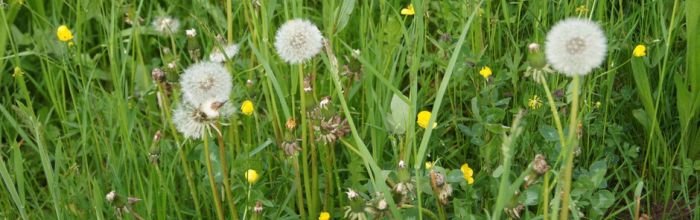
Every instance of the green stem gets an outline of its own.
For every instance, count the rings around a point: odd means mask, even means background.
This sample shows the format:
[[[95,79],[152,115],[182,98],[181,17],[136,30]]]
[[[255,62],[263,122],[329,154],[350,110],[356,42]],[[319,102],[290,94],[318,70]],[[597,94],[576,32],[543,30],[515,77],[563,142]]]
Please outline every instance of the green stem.
[[[308,208],[309,216],[315,216],[315,204],[313,204],[313,199],[311,188],[311,182],[309,177],[308,146],[307,130],[306,105],[306,101],[303,86],[304,75],[303,70],[303,64],[299,64],[298,67],[298,83],[299,87],[300,99],[300,109],[302,144],[301,142],[302,152],[302,159],[305,195],[309,202]]]
[[[560,220],[567,220],[569,207],[570,195],[572,176],[572,172],[574,152],[575,140],[577,121],[578,106],[579,96],[579,89],[580,85],[579,78],[581,76],[575,75],[573,81],[573,99],[570,116],[568,139],[566,147],[561,149],[567,154],[566,159],[566,163],[564,167],[564,180],[563,178],[564,188],[562,194],[562,206],[560,212]]]
[[[299,164],[297,155],[294,155],[292,159],[293,161],[293,167],[295,171],[295,180],[297,199],[297,206],[299,211],[300,217],[300,219],[306,219],[305,216],[304,202],[302,188],[300,172]]]
[[[206,165],[209,178],[209,181],[214,199],[217,215],[219,220],[224,220],[224,215],[223,210],[217,189],[213,172],[213,170],[210,157],[210,152],[208,140],[208,134],[204,134],[203,137],[204,142],[205,158]]]
[[[235,201],[232,195],[232,190],[231,190],[229,174],[228,167],[227,158],[224,145],[223,138],[222,134],[217,132],[217,136],[219,151],[219,155],[221,162],[221,168],[223,175],[223,183],[228,207],[230,212],[233,219],[237,220],[238,218],[237,210],[235,206]],[[217,122],[217,129],[221,130],[221,126]]]
[[[545,90],[546,95],[550,109],[552,113],[557,131],[562,147],[564,146],[565,139],[563,131],[563,127],[561,123],[560,117],[556,108],[556,104],[554,100],[551,92],[549,88],[547,83],[548,83],[545,78],[542,74],[539,74],[539,77]]]
[[[201,212],[199,202],[195,188],[194,182],[191,171],[190,171],[188,162],[184,152],[184,144],[180,144],[178,137],[178,133],[171,119],[171,112],[170,103],[168,97],[165,92],[165,88],[162,83],[158,83],[158,88],[161,95],[163,116],[165,115],[164,121],[170,128],[172,134],[175,141],[180,147],[178,148],[178,152],[186,178],[189,190],[194,203],[196,212],[198,216],[201,216]]]

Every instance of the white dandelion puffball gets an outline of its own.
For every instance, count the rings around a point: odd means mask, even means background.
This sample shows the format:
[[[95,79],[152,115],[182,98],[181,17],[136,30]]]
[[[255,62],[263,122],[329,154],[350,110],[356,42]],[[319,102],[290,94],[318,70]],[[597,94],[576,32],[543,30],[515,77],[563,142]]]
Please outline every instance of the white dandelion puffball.
[[[311,58],[320,52],[323,45],[323,36],[317,27],[309,21],[300,19],[292,19],[282,25],[277,32],[274,45],[279,56],[285,61],[291,64],[301,63]]]
[[[231,44],[224,47],[222,52],[220,48],[214,48],[211,53],[209,57],[211,62],[223,62],[235,56],[239,51],[239,46],[236,44]]]
[[[153,28],[158,32],[165,35],[169,35],[173,33],[177,32],[180,26],[180,22],[176,19],[169,16],[159,16],[154,19],[152,23]]]
[[[599,25],[592,21],[586,19],[574,18],[569,18],[559,22],[553,26],[546,36],[545,52],[547,60],[552,66],[556,70],[563,73],[568,76],[581,75],[586,75],[593,69],[601,65],[604,60],[606,53],[607,41],[605,36]]]
[[[178,132],[182,133],[186,138],[195,139],[201,138],[204,133],[211,122],[207,119],[205,114],[198,109],[188,103],[182,102],[178,107],[174,109],[172,119],[175,126]]]
[[[223,102],[228,100],[232,87],[232,81],[231,76],[223,65],[219,63],[209,62],[201,62],[189,66],[180,77],[180,83],[182,90],[184,100],[190,104],[195,106],[199,106],[204,102],[209,100]]]

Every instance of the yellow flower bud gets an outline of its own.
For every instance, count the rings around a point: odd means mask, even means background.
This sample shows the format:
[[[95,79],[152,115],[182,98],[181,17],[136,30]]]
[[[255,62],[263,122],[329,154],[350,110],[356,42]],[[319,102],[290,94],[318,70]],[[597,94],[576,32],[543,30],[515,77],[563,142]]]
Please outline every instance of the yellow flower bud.
[[[427,111],[422,111],[418,113],[417,118],[417,123],[420,127],[425,128],[427,128],[429,122],[431,117],[431,112]],[[433,123],[433,127],[434,129],[437,125],[437,123]]]
[[[489,76],[492,75],[492,71],[488,66],[484,66],[480,71],[479,74],[486,79],[488,79]]]
[[[330,214],[327,212],[321,212],[318,219],[321,220],[329,220],[330,218]]]
[[[245,172],[245,176],[249,184],[251,184],[251,185],[257,182],[260,178],[260,177],[256,170],[250,169]]]
[[[253,101],[247,100],[242,103],[241,108],[242,113],[249,116],[253,114],[254,112],[254,106],[252,102]]]
[[[57,37],[60,41],[67,42],[73,39],[74,37],[69,28],[65,25],[62,25],[58,27],[57,32]]]
[[[642,57],[647,55],[646,50],[646,49],[645,45],[641,44],[640,44],[636,46],[633,51],[633,56],[638,57]]]

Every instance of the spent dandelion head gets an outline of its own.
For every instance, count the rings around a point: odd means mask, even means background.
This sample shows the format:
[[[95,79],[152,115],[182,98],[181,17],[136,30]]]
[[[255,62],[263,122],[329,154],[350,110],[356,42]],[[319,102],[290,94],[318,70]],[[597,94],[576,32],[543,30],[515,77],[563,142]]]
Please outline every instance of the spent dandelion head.
[[[643,57],[647,55],[646,49],[647,50],[645,45],[643,44],[639,44],[634,48],[633,52],[633,56],[636,57]]]
[[[239,45],[235,44],[229,44],[220,49],[218,48],[214,48],[210,54],[209,57],[210,61],[215,62],[223,62],[232,58],[239,52]]]
[[[203,62],[194,64],[187,68],[181,76],[180,79],[180,84],[182,88],[183,95],[183,99],[187,102],[193,105],[198,106],[207,100],[212,100],[222,102],[228,100],[232,87],[232,80],[230,75],[224,66],[218,63],[210,62]]]
[[[605,36],[599,25],[592,21],[586,19],[574,18],[570,18],[561,21],[554,25],[547,35],[545,53],[547,59],[554,69],[568,76],[581,75],[586,75],[593,69],[601,65],[605,58],[607,47],[606,43],[607,41]]]
[[[180,23],[178,19],[170,17],[171,16],[160,16],[155,18],[152,22],[152,26],[154,30],[161,34],[166,35],[170,35],[177,32],[178,31],[180,27]]]
[[[62,25],[58,27],[57,30],[56,35],[57,33],[57,38],[61,41],[66,42],[71,41],[74,37],[72,33],[69,28],[65,25]]]
[[[278,30],[276,34],[274,46],[279,56],[286,62],[293,64],[300,63],[310,59],[320,52],[323,45],[323,37],[319,29],[314,24],[307,20],[297,19],[292,19],[283,24]]]

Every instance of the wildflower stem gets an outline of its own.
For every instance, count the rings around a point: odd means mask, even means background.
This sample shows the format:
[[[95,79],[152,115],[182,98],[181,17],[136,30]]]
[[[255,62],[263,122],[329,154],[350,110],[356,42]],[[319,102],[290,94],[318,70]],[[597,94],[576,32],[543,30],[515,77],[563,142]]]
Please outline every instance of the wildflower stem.
[[[293,161],[293,167],[295,171],[295,180],[297,199],[297,206],[299,211],[300,217],[300,219],[306,219],[305,214],[304,201],[302,193],[302,186],[301,181],[299,164],[297,155],[294,155],[292,159]]]
[[[560,220],[567,220],[568,216],[570,196],[572,172],[573,163],[575,140],[574,138],[576,134],[577,120],[577,114],[578,108],[580,80],[578,75],[574,75],[573,80],[573,94],[572,109],[570,115],[568,138],[566,148],[562,148],[566,155],[566,162],[563,168],[564,174],[563,180],[564,188],[562,194],[562,206],[560,212]]]
[[[213,196],[217,214],[219,220],[223,220],[224,218],[223,210],[217,189],[217,188],[214,175],[210,157],[209,140],[208,134],[204,134],[203,137],[204,146],[205,154],[205,160],[211,188]]]
[[[227,0],[226,3],[227,24],[228,29],[227,34],[227,41],[228,43],[232,43],[233,39],[233,21],[232,6],[232,2],[231,0]]]
[[[234,199],[231,193],[232,193],[230,182],[228,167],[227,158],[223,141],[223,137],[221,133],[217,132],[217,136],[219,151],[219,155],[221,163],[221,168],[222,172],[224,189],[228,207],[230,212],[233,219],[237,220],[238,218],[237,212]],[[221,130],[221,127],[219,123],[217,123],[217,130]]]
[[[557,131],[561,145],[564,146],[565,140],[563,131],[563,127],[561,123],[560,117],[556,108],[556,104],[554,100],[551,92],[548,86],[546,78],[542,74],[538,74],[541,84],[542,84],[545,91],[550,109],[552,113]]]
[[[304,76],[303,69],[303,64],[299,64],[298,68],[300,103],[301,133],[302,141],[301,145],[302,151],[302,155],[304,186],[305,194],[306,198],[309,203],[307,209],[308,207],[309,216],[316,216],[315,209],[315,204],[313,204],[313,198],[311,188],[312,184],[309,177],[309,168],[308,155],[309,151],[308,147],[307,128],[306,105],[306,101],[304,92],[303,87],[303,80]]]
[[[162,110],[165,117],[163,120],[169,126],[174,139],[178,146],[179,146],[178,151],[183,169],[187,180],[189,190],[194,203],[197,215],[201,216],[201,212],[199,202],[195,188],[194,183],[191,172],[189,168],[189,164],[187,161],[184,151],[184,144],[181,144],[178,138],[178,133],[171,119],[171,109],[169,100],[166,91],[164,83],[160,82],[158,85],[158,89],[161,95],[162,105],[161,111]]]

